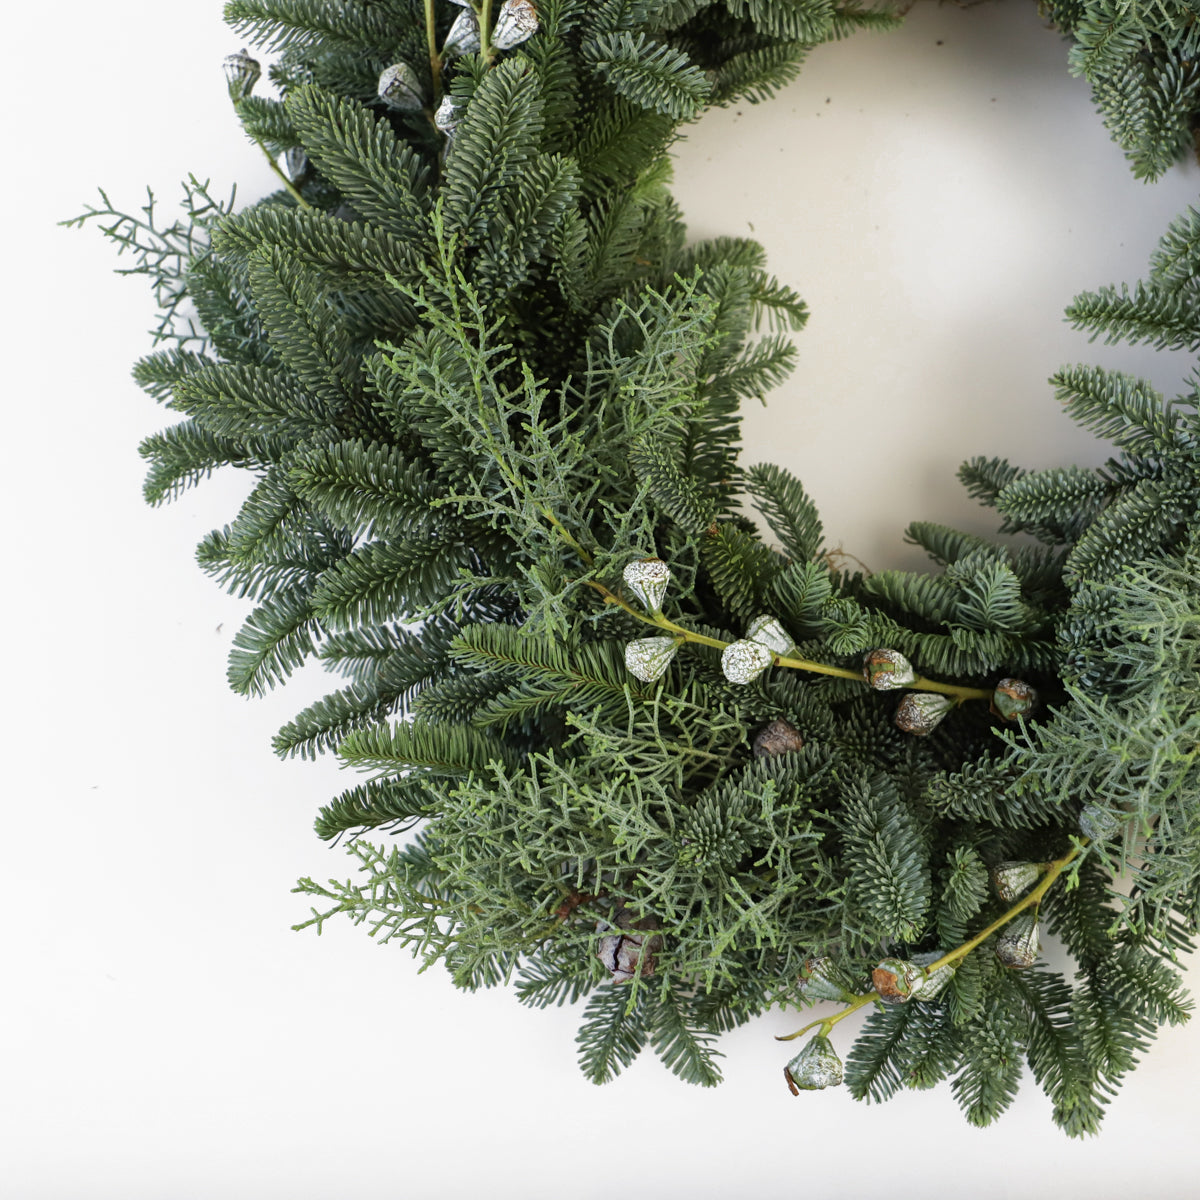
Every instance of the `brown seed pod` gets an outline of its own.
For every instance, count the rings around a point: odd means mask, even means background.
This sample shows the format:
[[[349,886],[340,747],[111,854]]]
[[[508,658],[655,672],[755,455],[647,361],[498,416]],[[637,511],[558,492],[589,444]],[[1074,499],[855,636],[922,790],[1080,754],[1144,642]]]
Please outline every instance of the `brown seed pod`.
[[[1017,678],[1007,678],[1000,681],[994,690],[990,707],[992,714],[1006,721],[1013,721],[1032,712],[1036,708],[1038,701],[1038,694],[1032,686]]]
[[[897,958],[886,958],[872,971],[872,982],[881,999],[890,1004],[898,1004],[905,1003],[913,997],[914,992],[925,978],[924,970],[915,963]]]
[[[894,650],[883,648],[879,648],[867,652],[863,659],[863,677],[870,687],[876,690],[895,690],[913,683],[918,676],[905,656]]]
[[[897,708],[894,720],[896,726],[905,732],[924,737],[931,732],[954,706],[954,701],[947,696],[940,694],[923,692],[906,694]]]
[[[753,741],[753,753],[755,757],[770,757],[800,751],[805,743],[798,730],[784,719],[779,718],[771,722],[758,732]]]
[[[613,913],[609,921],[597,921],[596,930],[602,934],[595,952],[611,974],[613,983],[629,983],[639,972],[642,977],[653,976],[656,966],[655,954],[662,949],[663,941],[661,935],[649,933],[659,928],[659,921],[653,915],[636,919],[634,912],[621,905]]]
[[[1018,914],[998,935],[995,945],[995,955],[1003,965],[1012,969],[1024,969],[1035,965],[1040,951],[1040,940],[1037,919],[1031,911],[1027,910]]]

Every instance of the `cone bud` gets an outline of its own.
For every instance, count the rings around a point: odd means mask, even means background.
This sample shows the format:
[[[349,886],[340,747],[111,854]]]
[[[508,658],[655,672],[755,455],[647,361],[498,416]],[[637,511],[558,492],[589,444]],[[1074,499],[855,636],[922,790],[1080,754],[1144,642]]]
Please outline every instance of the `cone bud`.
[[[800,1052],[786,1065],[785,1076],[794,1095],[801,1090],[818,1090],[841,1084],[843,1077],[843,1065],[827,1036],[819,1035],[811,1039]]]
[[[890,1004],[904,1003],[913,998],[915,992],[925,977],[924,969],[912,961],[896,958],[884,958],[872,972],[872,982],[881,999]]]
[[[915,682],[917,676],[911,664],[905,656],[894,650],[883,648],[879,648],[867,652],[863,659],[863,677],[872,689],[884,691],[902,688]]]
[[[935,693],[922,692],[905,694],[898,707],[894,719],[896,726],[905,732],[924,737],[931,732],[954,706],[954,701],[947,696]]]
[[[804,742],[800,732],[786,720],[780,718],[771,722],[758,732],[753,741],[753,756],[758,757],[771,757],[783,754],[797,752],[803,748]]]
[[[777,619],[769,615],[761,615],[753,620],[747,631],[746,638],[764,645],[777,654],[787,657],[795,648],[795,643]]]
[[[1014,969],[1022,969],[1034,966],[1040,951],[1040,940],[1037,920],[1033,913],[1027,910],[1018,914],[997,936],[995,947],[995,955],[1004,966]]]
[[[596,930],[601,935],[597,945],[596,954],[611,974],[613,983],[629,983],[639,972],[643,978],[654,974],[656,967],[656,954],[662,949],[663,941],[661,935],[651,932],[659,928],[658,920],[653,915],[637,919],[635,912],[620,904],[608,920],[597,921]]]
[[[250,95],[261,74],[261,67],[258,61],[252,58],[245,49],[227,57],[222,62],[230,98],[236,102],[244,99]]]
[[[656,681],[664,674],[678,649],[679,641],[670,637],[651,637],[633,641],[627,644],[625,650],[625,663],[628,671],[640,680],[648,683]]]
[[[949,963],[934,970],[930,970],[931,965],[943,956],[944,952],[940,950],[916,955],[912,959],[922,970],[922,977],[913,988],[911,999],[929,1001],[937,998],[949,983],[955,972],[955,967]]]
[[[1007,861],[998,864],[991,869],[991,879],[996,894],[1002,901],[1013,902],[1017,900],[1034,886],[1041,874],[1041,869],[1036,864],[1019,861]]]
[[[505,0],[499,9],[491,37],[491,44],[495,50],[507,50],[525,41],[537,32],[539,25],[538,15],[534,4],[529,0]]]
[[[1115,833],[1120,823],[1118,817],[1101,805],[1089,804],[1081,810],[1079,818],[1080,831],[1086,837],[1094,841],[1106,841]]]
[[[826,956],[807,959],[800,972],[799,987],[802,996],[809,1004],[825,1000],[844,1001],[849,993],[849,989],[841,986],[832,958]]]
[[[419,79],[413,68],[403,61],[387,66],[380,75],[377,88],[377,94],[390,108],[405,112],[419,112],[424,106],[424,93]]]
[[[762,643],[748,640],[739,640],[728,645],[723,651],[721,661],[722,669],[728,681],[739,684],[749,684],[771,665],[774,659],[774,653]]]
[[[658,558],[647,558],[629,563],[623,571],[623,578],[626,585],[649,612],[654,613],[659,612],[671,577],[670,569],[667,563]]]
[[[994,690],[991,702],[991,712],[1005,721],[1014,721],[1029,714],[1036,708],[1038,701],[1038,694],[1032,686],[1017,678],[1007,678],[1000,681]]]
[[[453,96],[446,94],[434,114],[434,123],[437,129],[448,137],[453,135],[461,119],[465,107],[457,102]]]
[[[467,7],[452,23],[443,46],[443,57],[447,59],[477,52],[482,48],[478,20],[473,10]]]

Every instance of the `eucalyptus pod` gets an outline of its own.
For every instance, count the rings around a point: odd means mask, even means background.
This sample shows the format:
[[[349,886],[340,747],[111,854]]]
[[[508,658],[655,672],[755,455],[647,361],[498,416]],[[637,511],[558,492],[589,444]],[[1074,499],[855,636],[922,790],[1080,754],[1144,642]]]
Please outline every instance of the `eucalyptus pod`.
[[[1105,841],[1112,837],[1120,825],[1120,819],[1107,808],[1096,804],[1088,804],[1082,809],[1079,816],[1079,825],[1082,835],[1094,841]]]
[[[377,88],[378,97],[393,109],[404,112],[420,112],[425,104],[424,92],[419,78],[413,68],[405,62],[398,62],[387,67],[380,75]]]
[[[1027,910],[1018,914],[997,936],[995,947],[996,957],[1004,966],[1015,969],[1022,969],[1034,966],[1040,951],[1040,939],[1037,918],[1032,911]]]
[[[467,7],[455,20],[447,34],[442,51],[443,58],[447,59],[477,52],[481,49],[481,40],[478,20],[473,10]]]
[[[992,714],[1006,721],[1014,721],[1029,714],[1036,708],[1038,701],[1038,694],[1032,686],[1021,680],[1014,678],[1007,678],[1000,681],[994,690],[990,706]]]
[[[776,756],[801,750],[805,743],[799,731],[785,719],[777,718],[760,730],[755,737],[752,744],[752,752],[755,758]]]
[[[294,146],[287,149],[284,154],[284,162],[285,170],[290,180],[295,184],[301,183],[310,170],[310,161],[302,147]]]
[[[950,963],[931,970],[933,964],[943,957],[944,951],[938,950],[915,955],[912,961],[922,969],[922,976],[911,992],[911,999],[927,1001],[937,998],[953,978],[956,968]]]
[[[788,1063],[784,1070],[786,1080],[793,1095],[798,1095],[800,1090],[818,1090],[841,1084],[843,1077],[843,1065],[827,1036],[817,1035]]]
[[[671,573],[668,564],[659,558],[651,557],[629,563],[623,570],[623,579],[626,585],[650,613],[655,614],[661,612],[661,605],[671,578]]]
[[[666,671],[677,651],[680,643],[675,637],[658,636],[633,641],[627,644],[625,650],[625,664],[628,671],[643,682],[653,682],[660,678]]]
[[[871,688],[882,691],[899,689],[915,682],[917,675],[908,659],[897,651],[884,648],[879,648],[867,652],[863,659],[863,677]]]
[[[635,912],[620,904],[614,911],[610,919],[597,921],[596,930],[601,935],[596,950],[597,956],[611,974],[613,983],[627,983],[639,974],[643,977],[654,975],[656,967],[656,953],[661,950],[663,943],[662,935],[652,932],[659,928],[658,919],[652,916],[637,918]]]
[[[434,123],[436,128],[448,137],[452,137],[460,122],[466,108],[451,95],[446,93],[434,114]]]
[[[1007,861],[995,865],[991,870],[991,880],[997,896],[1004,902],[1014,902],[1027,892],[1040,878],[1042,871],[1037,864],[1018,861]]]
[[[771,649],[759,642],[744,639],[728,644],[722,653],[721,664],[724,675],[731,682],[744,685],[750,683],[772,665],[775,656]]]
[[[789,656],[795,649],[795,642],[787,632],[777,618],[769,615],[760,615],[752,621],[746,632],[746,639],[762,644],[781,656]]]
[[[246,50],[242,50],[225,58],[223,64],[225,76],[230,97],[235,102],[242,100],[249,96],[261,75],[261,67],[258,61],[251,57]]]
[[[908,1002],[925,977],[924,969],[913,961],[891,957],[883,959],[872,972],[872,982],[881,999],[890,1004],[899,1004]]]
[[[954,707],[954,702],[950,697],[935,693],[922,692],[905,695],[897,708],[894,720],[896,726],[905,732],[920,736],[928,735]]]
[[[538,31],[539,21],[535,5],[528,0],[505,0],[499,10],[491,36],[491,46],[497,50],[508,50],[525,41]]]
[[[814,1003],[827,1000],[844,1001],[850,998],[853,993],[849,983],[837,969],[832,958],[825,956],[808,958],[801,970],[799,980],[799,991],[804,1000],[809,1003]]]

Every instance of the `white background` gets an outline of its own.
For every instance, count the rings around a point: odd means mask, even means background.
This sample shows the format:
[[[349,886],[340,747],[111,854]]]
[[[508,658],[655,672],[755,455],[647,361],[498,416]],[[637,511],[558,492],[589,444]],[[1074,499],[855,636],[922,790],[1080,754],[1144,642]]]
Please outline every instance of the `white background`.
[[[779,1071],[788,1054],[771,1037],[799,1024],[796,1014],[773,1014],[724,1039],[726,1084],[710,1092],[681,1086],[648,1056],[607,1089],[585,1084],[573,1064],[574,1013],[525,1011],[504,991],[468,996],[347,924],[317,937],[288,930],[307,910],[289,890],[297,876],[348,875],[349,863],[310,834],[316,807],[351,781],[331,764],[278,763],[268,748],[272,731],[332,683],[310,673],[267,701],[240,700],[224,687],[224,658],[246,604],[223,596],[191,562],[193,544],[232,516],[247,481],[218,478],[162,512],[142,505],[137,441],[167,422],[128,379],[153,313],[142,282],[113,278],[111,251],[98,235],[56,228],[104,185],[117,203],[136,207],[148,182],[170,203],[188,171],[252,197],[272,187],[264,165],[233,126],[219,64],[239,43],[222,28],[219,3],[110,2],[20,6],[8,18],[3,87],[6,401],[4,626],[6,630],[2,986],[0,993],[0,1193],[14,1200],[532,1196],[865,1197],[883,1189],[927,1197],[1193,1195],[1200,1029],[1167,1030],[1114,1102],[1101,1138],[1080,1144],[1058,1134],[1033,1083],[1000,1123],[984,1133],[965,1126],[946,1087],[867,1108],[842,1091],[790,1098]],[[953,480],[958,462],[974,453],[1007,454],[1027,465],[1100,460],[1107,454],[1058,414],[1045,378],[1065,361],[1104,361],[1175,387],[1186,364],[1118,348],[1090,347],[1060,321],[1076,290],[1137,277],[1166,222],[1196,195],[1200,172],[1190,164],[1151,187],[1135,182],[1091,109],[1086,86],[1066,76],[1061,39],[1041,29],[1032,3],[968,10],[920,7],[900,34],[866,35],[815,51],[799,82],[773,103],[711,114],[678,150],[678,192],[697,235],[754,233],[814,309],[793,382],[747,418],[748,460],[783,460],[805,478],[825,512],[830,540],[876,567],[913,563],[900,532],[915,517],[991,527]]]

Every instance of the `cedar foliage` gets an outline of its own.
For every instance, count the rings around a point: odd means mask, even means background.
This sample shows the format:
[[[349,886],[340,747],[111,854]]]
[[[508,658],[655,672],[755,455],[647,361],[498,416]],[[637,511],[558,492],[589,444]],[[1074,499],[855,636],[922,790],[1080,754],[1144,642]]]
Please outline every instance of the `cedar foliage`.
[[[466,989],[512,982],[525,1005],[584,1002],[579,1063],[597,1083],[613,1078],[647,1045],[687,1082],[718,1083],[714,1038],[774,1004],[801,1005],[804,962],[825,955],[859,993],[882,954],[934,958],[986,928],[1006,907],[988,890],[989,867],[1081,850],[1041,911],[1079,967],[1075,983],[1039,965],[1022,974],[1000,967],[988,941],[966,955],[942,996],[873,1012],[848,1057],[847,1086],[870,1102],[947,1079],[969,1122],[987,1125],[1007,1108],[1027,1063],[1068,1134],[1095,1133],[1108,1100],[1160,1025],[1189,1015],[1173,964],[1200,922],[1200,779],[1196,778],[1200,481],[1196,386],[1169,403],[1142,380],[1087,366],[1065,368],[1052,383],[1069,414],[1117,448],[1105,468],[1028,471],[993,458],[963,465],[964,486],[1030,542],[1018,547],[926,523],[909,527],[940,573],[843,574],[823,554],[821,520],[800,482],[776,466],[738,467],[738,404],[765,393],[790,370],[805,304],[766,272],[761,247],[733,237],[690,245],[668,188],[670,143],[706,105],[768,98],[820,41],[895,22],[891,12],[827,0],[540,0],[538,33],[519,46],[441,60],[438,86],[460,109],[451,137],[438,131],[424,5],[416,0],[231,0],[226,18],[251,44],[271,52],[280,101],[233,95],[245,133],[295,165],[291,186],[239,210],[190,180],[179,221],[90,209],[155,288],[163,315],[136,381],[183,420],[144,442],[147,500],[160,504],[225,466],[250,470],[258,482],[238,515],[200,543],[198,562],[217,582],[254,603],[229,660],[230,686],[257,695],[315,656],[348,681],[279,731],[278,754],[336,754],[369,776],[321,809],[317,834],[346,841],[359,873],[347,882],[302,880],[317,928],[339,913],[444,965]],[[1039,686],[1047,705],[1013,731],[969,704],[920,741],[892,725],[893,699],[850,681],[775,668],[743,687],[727,681],[711,647],[684,645],[659,681],[640,683],[625,670],[624,645],[644,632],[634,610],[603,603],[593,583],[618,594],[624,565],[654,555],[671,563],[668,618],[720,645],[763,612],[777,617],[804,657],[855,671],[864,651],[888,645],[928,675],[975,688],[1015,674]],[[1071,55],[1139,176],[1158,175],[1185,147],[1196,106],[1194,23],[1186,3],[1045,2],[1044,11],[1076,40]],[[1068,316],[1095,336],[1199,348],[1200,214],[1190,211],[1167,231],[1144,284],[1079,296]],[[614,986],[596,952],[601,933],[646,928],[632,980]],[[427,109],[402,113],[375,95],[379,71],[401,59],[417,72]],[[802,749],[756,759],[755,731],[782,716],[803,734]],[[462,9],[440,0],[432,6],[437,46]],[[413,838],[385,849],[365,833],[407,830]],[[738,513],[745,499],[765,518],[765,535]],[[1130,896],[1110,882],[1130,872]]]

